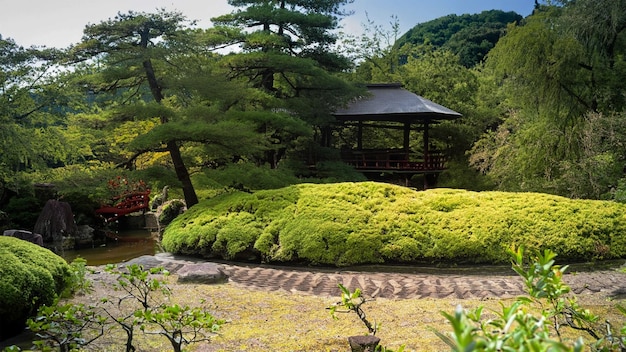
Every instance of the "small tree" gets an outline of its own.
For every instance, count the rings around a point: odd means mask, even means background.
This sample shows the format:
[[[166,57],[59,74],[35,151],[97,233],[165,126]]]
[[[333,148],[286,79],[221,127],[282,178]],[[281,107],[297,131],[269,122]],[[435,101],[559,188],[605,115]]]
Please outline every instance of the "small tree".
[[[134,342],[136,327],[147,334],[158,334],[166,337],[176,352],[180,352],[185,345],[210,339],[224,321],[215,318],[203,308],[176,305],[169,305],[165,303],[171,292],[164,277],[169,273],[161,267],[145,270],[141,265],[133,264],[120,269],[113,265],[108,265],[105,270],[108,274],[117,275],[117,281],[112,287],[123,294],[113,299],[104,298],[95,306],[68,303],[63,305],[57,304],[41,308],[36,319],[31,319],[28,324],[41,340],[36,341],[36,345],[42,350],[48,350],[52,347],[58,347],[61,352],[70,351],[88,345],[103,335],[107,327],[118,325],[126,333],[125,350],[128,352],[137,351]],[[76,280],[77,288],[91,287],[82,279]],[[75,269],[77,277],[85,273],[79,261]]]
[[[58,347],[60,352],[69,352],[86,346],[103,336],[107,325],[106,317],[99,314],[97,307],[87,306],[80,304],[61,304],[57,303],[53,305],[40,307],[36,318],[28,321],[29,329],[34,332],[39,339],[33,342],[40,349],[44,351],[51,347]]]
[[[108,265],[105,270],[110,274],[118,275],[117,281],[113,286],[115,290],[126,293],[114,300],[107,298],[101,300],[104,312],[126,333],[126,340],[125,344],[127,352],[131,352],[136,350],[134,344],[135,328],[143,323],[142,314],[154,305],[158,305],[158,301],[155,301],[154,293],[160,292],[163,296],[170,293],[163,280],[154,277],[155,274],[169,274],[162,268],[155,268],[148,270],[144,270],[142,266],[134,264],[126,267],[126,271],[121,271],[114,265]],[[141,306],[139,308],[135,307],[137,303]]]
[[[157,309],[151,309],[144,311],[141,317],[144,322],[140,329],[148,334],[158,334],[166,337],[171,344],[175,352],[181,352],[183,346],[189,344],[204,341],[209,341],[213,335],[225,321],[216,319],[209,313],[202,308],[175,305],[162,306]],[[156,325],[161,329],[150,331],[147,328],[148,324]]]
[[[360,289],[358,288],[353,292],[341,284],[338,285],[341,291],[341,301],[328,308],[333,318],[337,319],[336,313],[347,313],[354,312],[363,323],[367,329],[369,334],[374,335],[376,334],[378,327],[375,323],[374,326],[366,317],[365,313],[361,307],[367,300],[362,294]]]
[[[144,332],[148,334],[159,334],[166,337],[175,351],[180,352],[184,345],[202,341],[209,341],[211,337],[219,328],[223,321],[216,319],[208,312],[201,308],[175,305],[167,305],[163,300],[171,295],[171,291],[163,278],[155,275],[166,275],[170,274],[163,268],[159,267],[146,270],[140,265],[134,264],[128,266],[122,271],[110,264],[106,270],[112,274],[119,275],[114,288],[118,291],[125,293],[114,302],[118,308],[128,304],[127,309],[121,309],[117,313],[108,308],[104,311],[127,333],[126,351],[136,351],[133,343],[134,333],[137,326]],[[151,326],[156,326],[159,330],[152,330]],[[110,302],[107,298],[102,303]]]
[[[337,319],[336,313],[347,313],[354,312],[365,326],[370,334],[366,336],[352,336],[348,337],[348,341],[353,352],[372,352],[376,351],[383,352],[394,352],[384,346],[379,345],[380,339],[375,335],[379,327],[376,323],[372,324],[366,317],[365,313],[361,306],[369,301],[362,294],[361,290],[358,288],[352,292],[342,284],[338,284],[341,291],[341,301],[328,307],[333,318]],[[405,346],[401,345],[396,352],[403,352]]]

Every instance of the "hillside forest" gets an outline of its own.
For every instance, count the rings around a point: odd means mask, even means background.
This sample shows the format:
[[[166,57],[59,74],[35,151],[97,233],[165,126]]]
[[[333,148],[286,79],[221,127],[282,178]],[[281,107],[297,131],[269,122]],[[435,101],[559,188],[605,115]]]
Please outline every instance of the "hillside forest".
[[[339,21],[349,0],[297,1],[230,0],[236,11],[213,18],[213,27],[201,28],[180,13],[158,10],[152,13],[127,12],[102,22],[85,25],[82,41],[66,48],[24,47],[10,38],[0,37],[0,207],[4,223],[32,224],[34,219],[14,217],[33,206],[33,184],[53,183],[61,196],[86,215],[111,196],[110,179],[142,181],[155,190],[167,185],[191,207],[214,190],[229,187],[245,190],[271,189],[306,182],[360,181],[365,177],[341,162],[338,150],[355,145],[355,132],[336,123],[331,112],[363,93],[365,84],[400,82],[408,90],[464,115],[460,120],[441,122],[431,132],[432,143],[448,155],[448,169],[439,176],[437,186],[463,189],[538,192],[576,198],[626,201],[626,128],[626,2],[606,0],[540,1],[529,17],[493,9],[479,14],[451,15],[420,24],[403,34],[394,18],[388,26],[368,22],[359,37],[340,32]],[[365,137],[376,146],[401,147],[401,139],[393,131],[372,133]]]

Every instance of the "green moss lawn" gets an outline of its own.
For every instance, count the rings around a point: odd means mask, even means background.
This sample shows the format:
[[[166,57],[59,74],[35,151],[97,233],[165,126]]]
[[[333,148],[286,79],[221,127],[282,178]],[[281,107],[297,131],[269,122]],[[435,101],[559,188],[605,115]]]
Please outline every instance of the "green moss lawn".
[[[162,242],[166,251],[214,258],[256,260],[267,262],[287,262],[341,266],[372,263],[507,263],[506,248],[523,245],[530,251],[551,248],[563,262],[626,257],[626,205],[608,201],[576,200],[551,195],[534,193],[480,192],[446,189],[419,191],[385,183],[361,182],[327,184],[300,184],[273,190],[265,190],[252,193],[240,192],[223,194],[201,202],[176,219],[166,228]]]

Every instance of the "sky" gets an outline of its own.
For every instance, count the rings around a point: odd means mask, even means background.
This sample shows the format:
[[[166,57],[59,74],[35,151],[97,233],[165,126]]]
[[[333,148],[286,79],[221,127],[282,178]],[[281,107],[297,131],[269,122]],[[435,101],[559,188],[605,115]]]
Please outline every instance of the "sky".
[[[210,18],[231,12],[233,8],[228,5],[227,0],[4,0],[0,0],[0,34],[4,39],[11,38],[19,45],[26,47],[33,46],[42,46],[64,48],[80,41],[84,27],[88,24],[95,24],[113,17],[119,12],[126,13],[131,10],[138,12],[152,12],[159,8],[182,12],[189,20],[197,20],[199,28],[207,28],[211,26]],[[393,15],[398,17],[401,35],[417,24],[450,14],[473,14],[492,9],[514,11],[523,16],[528,16],[532,11],[535,0],[356,0],[345,9],[354,13],[342,20],[343,31],[353,34],[360,34],[368,18],[376,24],[390,30]]]

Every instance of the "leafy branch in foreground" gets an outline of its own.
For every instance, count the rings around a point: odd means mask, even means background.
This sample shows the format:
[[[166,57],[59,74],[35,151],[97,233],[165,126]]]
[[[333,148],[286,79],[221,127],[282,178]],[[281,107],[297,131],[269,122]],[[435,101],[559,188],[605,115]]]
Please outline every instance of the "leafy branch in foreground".
[[[36,318],[28,320],[28,326],[30,330],[34,332],[39,340],[34,341],[35,346],[40,350],[45,351],[55,347],[61,352],[69,352],[88,345],[104,335],[105,329],[107,324],[106,317],[100,315],[95,307],[87,306],[80,304],[59,304],[58,302],[53,305],[40,307]]]
[[[341,284],[338,285],[341,291],[341,301],[329,307],[331,315],[334,319],[337,319],[336,313],[348,313],[352,312],[356,313],[367,329],[369,334],[375,335],[379,326],[373,325],[367,319],[365,313],[361,307],[365,303],[368,301],[362,294],[360,289],[358,288],[353,292]]]
[[[113,275],[117,275],[117,281],[113,286],[114,290],[124,294],[114,300],[107,298],[102,298],[101,302],[104,312],[126,333],[125,351],[132,352],[137,349],[134,345],[135,327],[141,325],[143,322],[141,315],[153,306],[158,306],[158,300],[156,300],[155,295],[158,291],[163,296],[168,296],[170,292],[163,279],[156,276],[160,274],[166,277],[169,273],[162,268],[153,268],[145,271],[142,266],[134,264],[127,266],[122,270],[111,264],[104,268],[106,272]]]
[[[568,327],[578,331],[583,331],[595,340],[590,346],[592,351],[626,351],[626,325],[620,330],[621,336],[615,334],[612,330],[612,325],[607,320],[604,327],[597,325],[599,318],[578,304],[575,296],[567,296],[571,288],[562,281],[567,266],[554,265],[556,254],[549,249],[531,258],[533,263],[527,266],[524,262],[525,253],[523,248],[512,248],[509,252],[512,258],[512,267],[523,279],[528,296],[519,297],[510,305],[501,304],[502,312],[493,312],[497,318],[488,319],[482,318],[483,306],[470,310],[465,310],[459,305],[453,314],[442,312],[442,314],[452,325],[453,331],[447,334],[434,330],[436,335],[455,351],[582,351],[586,343],[582,335],[574,339],[566,339],[561,328]],[[618,305],[617,309],[626,317],[626,308]]]
[[[363,323],[367,329],[369,334],[368,336],[352,336],[348,338],[352,351],[361,351],[394,352],[390,349],[378,344],[380,339],[374,336],[378,330],[379,325],[371,323],[366,317],[365,313],[361,307],[364,304],[369,301],[362,294],[361,290],[358,288],[352,292],[342,284],[338,284],[341,292],[341,301],[334,304],[327,308],[334,319],[338,319],[336,313],[347,313],[354,312]],[[401,345],[396,352],[400,352],[404,351],[404,345]]]
[[[137,351],[134,342],[136,328],[147,334],[158,334],[166,337],[171,344],[175,352],[181,352],[184,345],[209,340],[224,322],[214,317],[203,308],[184,306],[166,303],[171,295],[166,279],[168,272],[161,267],[144,270],[143,266],[134,264],[119,268],[113,265],[106,266],[105,272],[116,275],[117,279],[113,286],[120,295],[109,298],[102,298],[97,305],[88,307],[82,304],[67,303],[41,307],[36,318],[29,321],[29,326],[41,340],[34,342],[38,350],[49,351],[56,347],[62,352],[69,352],[88,345],[105,334],[105,330],[116,325],[126,333],[125,350],[129,352]],[[79,263],[76,267],[76,283],[78,288],[92,288],[84,279],[84,266]]]
[[[177,304],[169,305],[163,302],[172,295],[164,277],[170,274],[163,268],[159,267],[146,270],[141,266],[134,264],[125,267],[125,270],[120,270],[112,266],[107,267],[107,272],[118,275],[117,283],[114,288],[126,294],[117,300],[118,307],[128,300],[128,304],[131,308],[126,310],[127,314],[114,320],[127,332],[127,352],[136,350],[132,344],[134,327],[138,325],[142,332],[149,334],[158,334],[166,337],[176,352],[181,352],[183,345],[204,341],[209,341],[211,337],[219,328],[223,321],[216,319],[208,312],[202,308],[185,306],[181,307]],[[158,330],[152,331],[150,326],[156,326]],[[107,311],[110,316],[115,317]]]
[[[39,308],[36,317],[32,318],[27,321],[28,328],[33,332],[38,339],[33,342],[34,346],[41,350],[50,350],[55,347],[64,352],[87,346],[104,335],[107,324],[106,317],[100,315],[98,307],[69,303],[63,304],[57,299],[49,306],[44,305]],[[92,282],[86,277],[87,269],[85,260],[81,258],[76,258],[70,264],[68,284],[61,297],[68,297],[74,294],[85,294],[92,292]],[[19,351],[18,346],[10,346],[15,350]]]
[[[215,318],[209,313],[201,308],[175,305],[163,306],[156,310],[151,309],[143,312],[141,317],[145,324],[139,328],[147,334],[158,334],[166,337],[171,344],[175,352],[181,352],[183,345],[205,341],[209,341],[215,332],[216,333],[224,321]],[[157,331],[147,331],[146,324],[150,324],[158,326],[161,329]]]
[[[88,271],[87,266],[87,261],[83,258],[79,257],[70,262],[70,277],[67,289],[63,294],[64,297],[68,297],[74,294],[79,294],[83,295],[93,292],[93,283],[88,279],[86,275]]]

